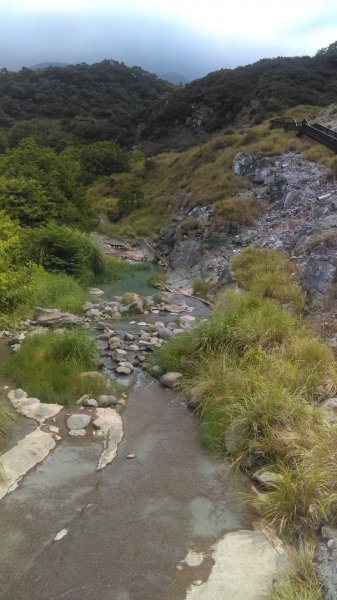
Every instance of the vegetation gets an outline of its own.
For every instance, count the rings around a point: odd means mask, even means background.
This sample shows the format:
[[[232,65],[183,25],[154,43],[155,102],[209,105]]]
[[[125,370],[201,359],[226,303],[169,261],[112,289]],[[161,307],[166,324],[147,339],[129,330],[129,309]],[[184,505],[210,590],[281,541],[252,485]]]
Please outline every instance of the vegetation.
[[[15,418],[14,413],[5,407],[0,404],[0,453],[4,448],[4,446],[7,439],[10,428],[12,423]],[[1,469],[1,464],[0,467],[0,481],[2,476]]]
[[[286,301],[299,310],[299,288],[294,267],[283,255],[272,251],[250,249],[232,262],[236,275],[247,291],[239,292],[232,290],[220,297],[216,308],[210,319],[201,323],[192,331],[170,340],[158,353],[155,359],[162,368],[184,373],[186,390],[195,390],[202,399],[199,408],[202,436],[208,447],[217,452],[226,452],[237,466],[256,469],[263,466],[277,475],[269,491],[253,499],[266,521],[274,525],[285,538],[296,540],[304,533],[310,535],[321,521],[337,522],[337,491],[334,455],[337,439],[337,428],[327,425],[314,403],[334,394],[337,384],[337,373],[332,351],[315,337],[299,318],[278,306]],[[259,279],[275,265],[275,293],[271,294],[264,280],[259,286]],[[286,277],[288,281],[289,296],[284,295]]]
[[[193,281],[193,294],[201,297],[205,299],[207,298],[209,292],[212,287],[212,284],[201,279],[197,279]]]
[[[153,287],[161,286],[167,282],[167,275],[164,273],[159,271],[154,273],[148,278],[148,284]]]
[[[227,198],[217,203],[215,207],[217,215],[221,217],[230,230],[234,230],[240,227],[254,224],[255,220],[264,213],[264,209],[262,203],[254,197],[246,197],[236,196],[238,197]]]
[[[17,354],[11,356],[7,365],[7,373],[17,385],[23,388],[30,396],[37,397],[44,402],[56,402],[66,406],[75,401],[83,394],[91,393],[107,393],[107,384],[103,378],[91,377],[81,377],[82,372],[94,370],[97,366],[98,352],[94,339],[83,329],[74,329],[63,333],[48,332],[31,337],[26,340]]]
[[[303,550],[287,550],[291,561],[291,567],[279,584],[276,584],[275,588],[270,597],[270,600],[323,600],[323,596],[322,587],[317,578],[313,564],[314,548],[312,544],[306,544]]]
[[[33,136],[38,142],[61,149],[71,141],[88,143],[98,141],[116,139],[123,142],[134,141],[134,132],[138,123],[140,113],[158,99],[163,97],[175,87],[136,66],[130,67],[113,60],[105,60],[93,65],[81,64],[62,67],[48,67],[44,69],[29,69],[24,67],[17,73],[1,68],[0,75],[0,125],[6,132],[4,144],[14,146],[22,137]]]

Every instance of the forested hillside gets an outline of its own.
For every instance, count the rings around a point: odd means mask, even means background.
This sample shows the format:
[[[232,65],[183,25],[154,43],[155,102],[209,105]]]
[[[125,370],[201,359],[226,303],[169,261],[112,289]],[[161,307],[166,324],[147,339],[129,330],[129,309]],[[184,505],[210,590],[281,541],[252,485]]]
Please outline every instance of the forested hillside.
[[[17,138],[43,131],[48,145],[65,145],[69,138],[85,142],[110,139],[114,138],[124,142],[133,139],[137,121],[136,115],[172,90],[173,86],[138,67],[130,68],[123,64],[112,60],[105,60],[93,65],[82,64],[63,67],[50,67],[38,70],[23,68],[18,73],[10,72],[5,69],[0,70],[0,128],[7,131],[16,124],[12,135],[13,141]]]

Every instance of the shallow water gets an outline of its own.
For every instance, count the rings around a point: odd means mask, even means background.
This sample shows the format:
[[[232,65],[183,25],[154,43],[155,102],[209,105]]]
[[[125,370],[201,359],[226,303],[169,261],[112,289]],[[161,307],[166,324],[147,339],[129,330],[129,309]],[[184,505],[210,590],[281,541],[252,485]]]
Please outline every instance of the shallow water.
[[[103,290],[106,294],[101,298],[107,300],[114,296],[122,296],[128,292],[133,292],[143,296],[153,295],[156,290],[151,286],[147,282],[150,276],[154,273],[158,271],[158,267],[153,264],[145,264],[142,267],[135,270],[133,274],[124,279],[115,281],[108,283],[100,284],[98,287]]]

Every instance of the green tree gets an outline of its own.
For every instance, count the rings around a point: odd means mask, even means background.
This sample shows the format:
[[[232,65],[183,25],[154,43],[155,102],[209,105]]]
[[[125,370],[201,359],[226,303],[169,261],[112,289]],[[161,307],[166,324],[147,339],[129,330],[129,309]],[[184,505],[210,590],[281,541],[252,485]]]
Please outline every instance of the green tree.
[[[81,147],[79,154],[82,170],[82,176],[84,183],[89,183],[100,176],[109,175],[129,170],[129,159],[127,151],[121,148],[117,142],[113,141],[103,141]]]

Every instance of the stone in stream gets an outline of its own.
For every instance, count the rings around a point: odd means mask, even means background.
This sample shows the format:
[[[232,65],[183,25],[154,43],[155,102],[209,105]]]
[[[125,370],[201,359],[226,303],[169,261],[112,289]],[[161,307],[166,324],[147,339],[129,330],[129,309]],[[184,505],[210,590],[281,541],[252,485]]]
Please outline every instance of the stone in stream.
[[[92,287],[94,288],[89,288],[89,290],[88,290],[90,295],[103,295],[105,292],[102,290],[98,288],[96,288]]]
[[[164,327],[160,327],[158,330],[158,334],[159,338],[163,340],[167,340],[171,338],[173,335],[173,333],[171,329]]]
[[[133,334],[127,333],[124,336],[124,340],[127,341],[133,341],[135,340],[135,336]]]
[[[67,326],[78,325],[82,323],[82,319],[79,317],[70,313],[60,311],[60,310],[52,308],[48,308],[36,307],[35,312],[34,319],[38,325],[39,324],[47,326]]]
[[[182,381],[183,377],[184,376],[180,373],[176,372],[168,372],[163,375],[160,380],[163,385],[170,388],[171,389],[173,389],[179,386]]]
[[[123,312],[127,313],[136,314],[142,314],[143,312],[143,301],[141,297],[138,294],[134,293],[128,293],[127,296],[132,301],[128,303],[127,306],[123,308]]]
[[[132,370],[129,366],[122,365],[119,365],[115,370],[118,374],[123,375],[130,375],[132,371],[133,367],[132,366]]]
[[[85,429],[90,423],[91,419],[90,415],[82,414],[72,414],[67,420],[67,425],[68,429],[73,430]]]
[[[138,352],[140,348],[139,347],[139,346],[135,344],[130,344],[132,345],[128,346],[128,350],[131,352]]]
[[[115,349],[112,355],[113,360],[117,361],[118,362],[125,361],[125,360],[127,357],[127,353],[125,350],[121,349]]]
[[[115,314],[117,309],[114,308],[109,306],[107,306],[102,310],[102,314],[107,315],[111,315]]]
[[[98,397],[98,403],[100,407],[107,408],[107,407],[117,405],[119,401],[118,400],[115,396],[111,395],[104,394],[99,396]]]
[[[90,308],[90,309],[86,311],[85,315],[87,316],[85,317],[95,318],[100,316],[101,315],[101,311],[97,308]]]

